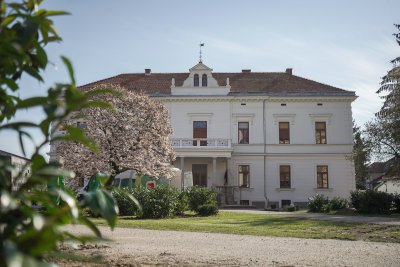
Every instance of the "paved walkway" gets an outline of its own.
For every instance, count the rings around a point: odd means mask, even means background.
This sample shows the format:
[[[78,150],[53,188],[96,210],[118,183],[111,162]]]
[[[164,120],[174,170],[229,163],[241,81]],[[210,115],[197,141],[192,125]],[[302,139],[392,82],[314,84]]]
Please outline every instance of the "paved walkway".
[[[333,215],[313,213],[304,213],[284,212],[272,211],[241,209],[223,209],[221,210],[232,212],[248,213],[257,214],[264,214],[268,215],[281,216],[301,218],[305,218],[321,220],[330,221],[342,222],[359,223],[380,224],[387,225],[400,225],[400,218],[381,217],[371,216],[342,215]]]

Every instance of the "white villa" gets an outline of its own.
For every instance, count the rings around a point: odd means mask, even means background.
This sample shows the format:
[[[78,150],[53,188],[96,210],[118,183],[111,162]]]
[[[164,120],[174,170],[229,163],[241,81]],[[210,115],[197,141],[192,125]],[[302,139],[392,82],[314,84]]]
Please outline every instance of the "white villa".
[[[259,208],[280,208],[286,205],[293,204],[302,207],[306,205],[308,198],[318,193],[330,197],[338,196],[349,197],[351,190],[355,190],[355,177],[353,164],[350,159],[353,144],[351,103],[356,99],[355,93],[293,75],[291,69],[281,72],[272,73],[245,71],[234,73],[214,73],[212,69],[201,62],[189,69],[189,73],[153,73],[147,68],[144,73],[123,74],[83,86],[89,87],[102,83],[119,84],[130,90],[143,91],[152,98],[161,102],[168,108],[174,133],[170,138],[177,155],[174,166],[182,170],[182,183],[185,173],[192,172],[193,184],[217,189],[222,204],[235,204],[255,206]]]

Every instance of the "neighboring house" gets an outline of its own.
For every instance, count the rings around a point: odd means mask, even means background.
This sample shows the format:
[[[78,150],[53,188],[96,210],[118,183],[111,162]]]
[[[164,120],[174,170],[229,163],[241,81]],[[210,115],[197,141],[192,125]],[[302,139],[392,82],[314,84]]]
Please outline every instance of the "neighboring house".
[[[383,181],[385,179],[389,178],[395,174],[396,164],[399,165],[399,161],[398,160],[396,161],[394,157],[384,162],[375,162],[369,165],[368,168],[369,179],[367,181],[367,188],[370,189],[376,189],[378,185],[380,185]]]
[[[0,151],[0,158],[5,161],[7,162],[13,167],[11,171],[7,171],[6,175],[8,179],[11,179],[12,185],[12,190],[17,190],[20,185],[25,182],[25,177],[27,177],[30,173],[31,172],[30,168],[30,164],[31,160],[27,158],[20,156],[1,150]],[[20,172],[22,172],[22,176],[18,180],[17,178]]]
[[[374,189],[378,191],[395,194],[399,194],[400,192],[400,176],[393,176],[391,177],[383,177],[380,182]]]
[[[275,73],[243,71],[238,73],[214,73],[212,69],[200,62],[190,69],[189,73],[153,73],[147,68],[144,73],[123,74],[80,87],[85,89],[104,83],[118,84],[130,90],[144,92],[153,99],[161,102],[169,109],[171,124],[174,130],[171,142],[177,156],[174,166],[182,170],[182,183],[191,172],[193,179],[193,184],[217,189],[222,204],[232,204],[253,205],[258,207],[279,208],[292,203],[304,207],[309,197],[318,193],[330,197],[336,196],[349,197],[350,191],[355,189],[355,180],[354,167],[350,160],[353,148],[351,103],[356,99],[355,93],[296,76],[292,74],[292,69]]]

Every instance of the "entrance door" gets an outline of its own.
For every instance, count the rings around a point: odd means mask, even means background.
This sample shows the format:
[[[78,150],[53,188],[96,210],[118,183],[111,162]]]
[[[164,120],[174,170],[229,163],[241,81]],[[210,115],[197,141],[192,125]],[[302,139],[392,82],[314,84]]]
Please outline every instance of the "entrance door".
[[[194,187],[195,185],[203,187],[207,187],[207,164],[193,164],[192,166],[193,182]]]
[[[207,137],[207,121],[194,121],[193,124],[193,139],[206,139]],[[200,142],[200,146],[207,146],[207,141],[205,140],[201,141]],[[193,141],[193,146],[197,146],[197,141]]]

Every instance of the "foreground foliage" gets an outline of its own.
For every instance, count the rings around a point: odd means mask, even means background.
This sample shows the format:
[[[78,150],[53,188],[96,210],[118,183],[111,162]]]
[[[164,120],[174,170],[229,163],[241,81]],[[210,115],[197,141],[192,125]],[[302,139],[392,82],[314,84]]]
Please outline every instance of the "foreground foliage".
[[[72,65],[66,58],[62,58],[71,79],[71,83],[57,84],[49,89],[46,95],[22,99],[18,94],[20,78],[28,74],[38,81],[43,81],[41,74],[48,64],[48,59],[44,48],[47,44],[61,40],[54,27],[51,16],[67,14],[65,12],[40,9],[41,0],[28,0],[15,3],[5,3],[0,0],[0,131],[6,130],[13,131],[18,135],[21,148],[25,155],[25,141],[31,141],[36,147],[30,158],[31,162],[22,167],[16,176],[12,178],[10,174],[17,166],[13,166],[10,161],[0,158],[0,266],[53,266],[43,260],[43,255],[47,252],[55,250],[58,243],[71,238],[84,242],[87,238],[75,236],[65,231],[61,226],[72,223],[84,223],[98,236],[102,236],[97,227],[89,220],[81,215],[81,207],[87,207],[103,216],[109,226],[115,227],[117,208],[110,193],[101,189],[86,195],[82,202],[78,203],[72,195],[61,188],[50,191],[45,190],[47,182],[54,177],[74,178],[74,173],[61,167],[56,163],[47,163],[45,159],[39,152],[50,140],[50,124],[55,130],[74,112],[87,108],[104,107],[111,107],[109,103],[89,100],[89,95],[81,92],[76,87]],[[82,130],[75,127],[67,127],[63,137],[54,138],[58,140],[79,142],[91,148],[93,153],[98,152],[97,146],[87,138]],[[30,110],[34,108],[42,108],[45,118],[37,123],[29,121],[15,121],[15,113],[20,110]],[[38,145],[32,138],[29,128],[42,132],[43,140]],[[104,91],[92,91],[91,95],[108,92]],[[54,199],[59,197],[62,201],[59,206]]]
[[[360,240],[384,242],[393,242],[400,243],[400,226],[376,225],[367,224],[345,223],[332,222],[290,217],[230,212],[224,211],[220,211],[218,215],[207,217],[191,216],[181,217],[159,220],[132,220],[132,217],[119,218],[118,227],[124,227],[157,230],[183,231],[213,233],[237,234],[263,236],[291,237],[304,238],[333,239],[352,240]],[[99,225],[103,225],[104,221],[99,219],[94,221]]]

